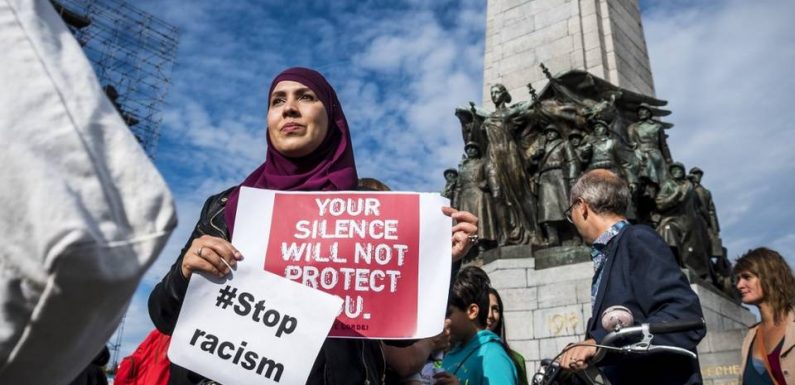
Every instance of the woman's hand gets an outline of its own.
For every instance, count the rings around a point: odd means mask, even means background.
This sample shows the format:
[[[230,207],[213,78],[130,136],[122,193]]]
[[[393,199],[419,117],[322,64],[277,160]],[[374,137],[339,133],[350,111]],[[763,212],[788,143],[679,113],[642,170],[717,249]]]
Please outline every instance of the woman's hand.
[[[452,256],[453,262],[458,261],[466,255],[472,246],[476,244],[478,227],[477,229],[478,218],[471,213],[464,211],[460,211],[450,207],[443,207],[442,212],[447,216],[451,217],[454,221],[454,225],[452,229]]]
[[[222,277],[229,273],[236,265],[238,261],[243,259],[241,253],[229,242],[224,239],[207,235],[202,236],[193,240],[188,250],[185,254],[182,260],[181,271],[183,276],[188,280],[194,271],[198,271],[210,273],[219,277]]]

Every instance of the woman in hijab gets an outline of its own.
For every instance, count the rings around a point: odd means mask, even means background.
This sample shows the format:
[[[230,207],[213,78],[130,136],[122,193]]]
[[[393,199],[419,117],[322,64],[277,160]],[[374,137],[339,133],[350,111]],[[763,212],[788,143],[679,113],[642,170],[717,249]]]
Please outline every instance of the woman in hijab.
[[[160,283],[153,289],[149,299],[149,313],[156,327],[165,334],[172,334],[192,272],[202,272],[225,276],[244,257],[229,241],[232,236],[240,186],[287,191],[323,191],[354,190],[357,184],[357,175],[348,125],[335,91],[321,74],[311,69],[296,67],[285,70],[274,78],[269,91],[267,150],[265,162],[253,172],[239,185],[209,198],[204,205],[198,223],[176,262]],[[380,341],[361,339],[326,339],[310,373],[307,384],[380,384],[384,382],[385,363]],[[459,260],[472,246],[473,235],[477,233],[476,219],[472,214],[445,207],[444,213],[458,223],[453,227],[453,261]],[[169,384],[197,384],[207,380],[195,373],[172,363]]]

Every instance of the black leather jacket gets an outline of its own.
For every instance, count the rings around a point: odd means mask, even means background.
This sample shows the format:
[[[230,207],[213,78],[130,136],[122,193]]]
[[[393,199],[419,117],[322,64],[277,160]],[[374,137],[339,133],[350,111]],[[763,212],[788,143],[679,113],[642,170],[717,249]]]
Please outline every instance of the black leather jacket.
[[[328,338],[324,343],[310,373],[307,384],[352,385],[368,384],[370,385],[383,384],[386,364],[379,340],[347,339]],[[188,280],[183,277],[181,270],[181,263],[193,240],[206,234],[228,240],[229,236],[224,215],[224,210],[231,188],[223,192],[208,198],[204,205],[196,227],[180,253],[179,257],[159,284],[155,286],[149,297],[149,313],[156,327],[163,333],[171,335],[175,326],[188,285]],[[169,385],[194,385],[209,382],[198,374],[176,365],[171,365]]]

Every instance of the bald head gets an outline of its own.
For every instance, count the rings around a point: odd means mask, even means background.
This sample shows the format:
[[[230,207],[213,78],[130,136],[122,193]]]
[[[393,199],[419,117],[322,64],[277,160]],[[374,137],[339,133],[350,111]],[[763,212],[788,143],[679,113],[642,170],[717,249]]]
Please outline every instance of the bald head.
[[[611,214],[624,216],[628,206],[630,197],[630,192],[627,183],[619,176],[609,170],[601,169],[595,169],[582,174],[571,190],[570,199],[571,205],[579,199],[587,203],[592,211],[597,214]]]

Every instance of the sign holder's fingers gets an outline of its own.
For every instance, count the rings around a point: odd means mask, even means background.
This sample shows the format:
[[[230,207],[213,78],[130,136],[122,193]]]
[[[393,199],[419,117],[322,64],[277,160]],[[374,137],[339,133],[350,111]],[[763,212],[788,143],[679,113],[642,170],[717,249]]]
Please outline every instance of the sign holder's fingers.
[[[236,265],[238,259],[242,259],[239,252],[228,242],[220,238],[207,236],[202,237],[202,242],[204,246],[204,250],[212,249],[222,260],[223,263],[231,269]]]
[[[223,276],[231,271],[231,267],[227,261],[212,247],[205,247],[201,256],[201,258],[205,260],[209,263]]]
[[[233,269],[231,265],[223,258],[220,258],[221,262],[223,262],[228,268],[229,273],[231,273]]]
[[[218,276],[223,276],[222,272],[217,269],[217,267],[210,262],[203,258],[196,258],[189,261],[188,264],[188,268],[193,272],[204,272]]]

